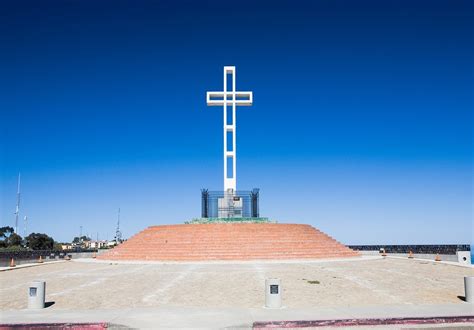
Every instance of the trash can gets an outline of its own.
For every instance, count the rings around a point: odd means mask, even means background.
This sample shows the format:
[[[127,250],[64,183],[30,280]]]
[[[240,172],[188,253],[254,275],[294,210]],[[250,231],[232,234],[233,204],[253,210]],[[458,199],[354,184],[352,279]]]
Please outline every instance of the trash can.
[[[265,301],[265,307],[268,308],[281,308],[281,304],[282,300],[281,295],[281,283],[280,279],[275,279],[270,278],[265,280],[265,296],[266,294]]]
[[[470,303],[474,303],[474,276],[465,276],[464,278],[465,294],[465,298],[466,302]]]
[[[45,306],[45,290],[46,282],[44,281],[38,280],[30,283],[28,290],[28,309],[43,309]]]

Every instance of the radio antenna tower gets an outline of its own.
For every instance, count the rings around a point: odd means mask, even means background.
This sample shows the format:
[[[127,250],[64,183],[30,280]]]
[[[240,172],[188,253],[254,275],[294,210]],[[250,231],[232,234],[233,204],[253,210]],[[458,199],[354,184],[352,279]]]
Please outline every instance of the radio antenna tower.
[[[20,199],[20,173],[18,174],[17,193],[16,209],[15,214],[15,226],[14,231],[17,235],[18,233],[18,221],[19,217]]]
[[[24,216],[24,236],[25,240],[27,236],[28,220],[28,217],[26,216]]]
[[[115,239],[117,244],[121,243],[122,241],[122,234],[120,230],[120,207],[118,210],[118,215],[116,231]]]

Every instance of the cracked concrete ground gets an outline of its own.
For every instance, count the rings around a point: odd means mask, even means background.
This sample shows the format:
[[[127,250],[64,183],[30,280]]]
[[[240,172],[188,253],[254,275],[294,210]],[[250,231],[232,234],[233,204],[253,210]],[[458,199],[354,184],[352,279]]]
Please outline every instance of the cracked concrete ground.
[[[295,308],[387,306],[438,304],[464,304],[460,298],[464,295],[463,276],[474,276],[474,269],[439,263],[407,259],[377,258],[360,260],[277,263],[256,262],[250,263],[138,264],[125,264],[73,261],[12,270],[0,273],[0,310],[26,309],[28,283],[33,280],[40,279],[47,281],[46,300],[54,303],[48,310],[77,310],[141,308],[155,307],[260,308],[264,305],[264,279],[270,277],[281,278],[283,303],[286,308]]]

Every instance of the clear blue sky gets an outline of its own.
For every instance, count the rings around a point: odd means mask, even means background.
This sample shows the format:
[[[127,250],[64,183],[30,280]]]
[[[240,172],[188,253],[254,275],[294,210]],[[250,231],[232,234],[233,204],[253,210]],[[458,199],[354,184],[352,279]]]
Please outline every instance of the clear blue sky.
[[[205,91],[221,89],[223,65],[237,66],[237,89],[254,91],[254,106],[238,109],[238,189],[261,188],[261,214],[282,222],[309,223],[347,244],[472,243],[473,167],[473,1],[308,1],[264,2],[128,1],[4,1],[0,14],[0,112],[1,162],[0,169],[1,225],[13,225],[17,172],[22,172],[21,217],[29,215],[31,231],[48,233],[61,242],[71,240],[82,224],[84,233],[110,239],[114,235],[117,207],[122,209],[122,229],[126,238],[152,224],[180,223],[200,215],[200,189],[206,187],[214,190],[222,188],[222,109],[205,105]]]

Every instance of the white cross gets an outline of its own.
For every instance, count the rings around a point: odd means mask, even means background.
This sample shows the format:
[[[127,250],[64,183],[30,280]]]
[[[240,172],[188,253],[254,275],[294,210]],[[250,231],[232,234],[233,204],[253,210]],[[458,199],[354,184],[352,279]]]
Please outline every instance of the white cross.
[[[253,93],[248,91],[242,92],[237,92],[236,87],[235,66],[224,66],[224,87],[222,92],[213,91],[207,92],[207,106],[223,106],[224,126],[224,192],[236,192],[236,106],[251,106],[253,101]],[[231,86],[228,86],[227,81],[229,74],[232,80]],[[228,107],[232,107],[232,112],[228,112]],[[230,91],[227,87],[231,87]]]

